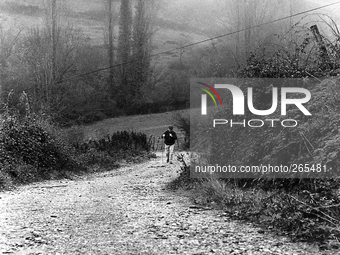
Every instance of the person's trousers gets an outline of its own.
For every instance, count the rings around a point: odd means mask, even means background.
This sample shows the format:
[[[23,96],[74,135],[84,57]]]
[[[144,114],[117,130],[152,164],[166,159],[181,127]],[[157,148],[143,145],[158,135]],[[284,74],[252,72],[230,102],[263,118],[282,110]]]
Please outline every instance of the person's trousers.
[[[166,145],[165,143],[165,153],[167,158],[167,162],[170,162],[171,163],[173,159],[174,146],[176,145]]]

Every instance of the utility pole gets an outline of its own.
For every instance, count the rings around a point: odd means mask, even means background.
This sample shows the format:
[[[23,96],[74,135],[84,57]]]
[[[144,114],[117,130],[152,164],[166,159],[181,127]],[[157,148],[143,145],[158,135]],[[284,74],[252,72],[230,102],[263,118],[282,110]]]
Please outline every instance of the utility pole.
[[[324,43],[322,35],[321,35],[317,26],[318,25],[314,25],[310,27],[310,28],[312,32],[319,47],[319,53],[322,60],[322,63],[320,67],[323,70],[330,68],[333,68],[328,53],[325,43]]]

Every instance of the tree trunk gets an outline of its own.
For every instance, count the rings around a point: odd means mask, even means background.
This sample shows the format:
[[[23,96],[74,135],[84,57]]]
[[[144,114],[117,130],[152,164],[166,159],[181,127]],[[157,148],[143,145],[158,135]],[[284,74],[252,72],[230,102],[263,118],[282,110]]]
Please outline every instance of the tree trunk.
[[[114,30],[113,9],[112,0],[107,0],[108,2],[108,48],[109,64],[110,68],[111,66],[109,73],[109,87],[111,90],[112,92],[114,89],[114,70],[112,67],[114,64],[114,47],[113,43],[114,39]]]
[[[250,53],[250,45],[251,35],[251,31],[250,26],[251,28],[251,22],[250,18],[252,14],[251,13],[249,0],[244,0],[244,11],[245,29],[245,56],[247,63]]]

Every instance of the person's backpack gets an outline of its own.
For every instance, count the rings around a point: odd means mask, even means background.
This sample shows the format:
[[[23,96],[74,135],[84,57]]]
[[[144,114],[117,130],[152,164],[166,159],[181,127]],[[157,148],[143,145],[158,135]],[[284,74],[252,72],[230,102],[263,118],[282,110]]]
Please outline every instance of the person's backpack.
[[[176,134],[172,131],[166,131],[165,134],[165,138],[164,136],[165,142],[166,144],[171,145],[175,143],[176,138]]]

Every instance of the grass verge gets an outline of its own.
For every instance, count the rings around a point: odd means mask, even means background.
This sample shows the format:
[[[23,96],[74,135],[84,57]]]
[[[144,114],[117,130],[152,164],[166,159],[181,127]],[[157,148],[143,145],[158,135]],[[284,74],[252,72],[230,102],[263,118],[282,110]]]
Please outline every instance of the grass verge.
[[[251,182],[240,179],[216,179],[212,178],[199,180],[190,178],[190,166],[188,162],[184,160],[183,153],[178,159],[182,165],[177,178],[167,185],[169,189],[176,190],[191,190],[190,196],[195,204],[202,206],[212,206],[224,210],[231,218],[241,220],[249,221],[264,229],[283,235],[289,236],[294,241],[305,241],[313,244],[317,243],[321,249],[334,250],[340,248],[340,198],[339,180],[333,179],[326,180],[316,179],[299,180],[302,189],[295,189],[287,190],[274,185],[275,181],[251,180]],[[306,182],[315,187],[307,188]],[[270,181],[271,186],[267,185]]]

